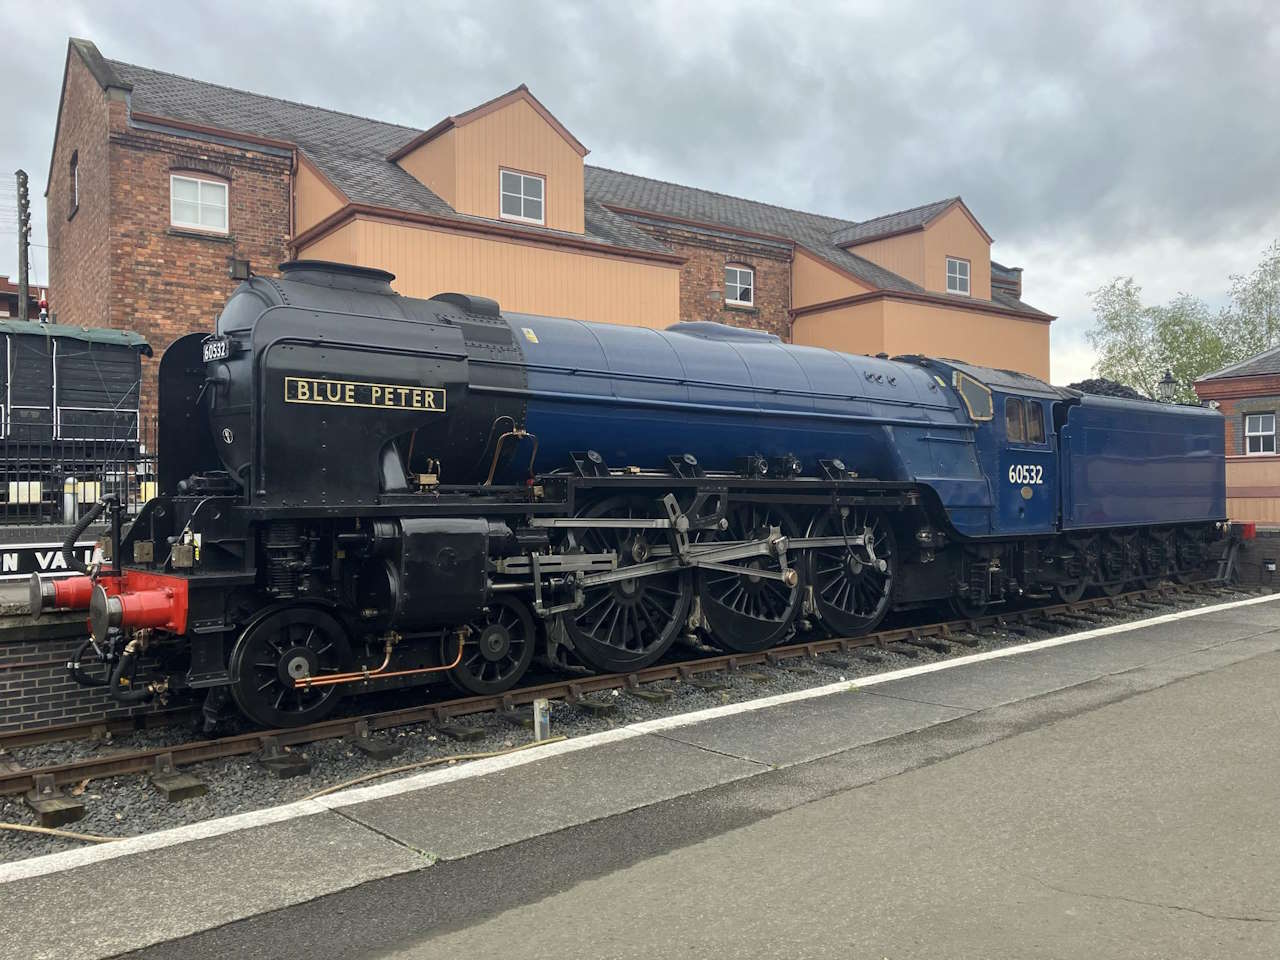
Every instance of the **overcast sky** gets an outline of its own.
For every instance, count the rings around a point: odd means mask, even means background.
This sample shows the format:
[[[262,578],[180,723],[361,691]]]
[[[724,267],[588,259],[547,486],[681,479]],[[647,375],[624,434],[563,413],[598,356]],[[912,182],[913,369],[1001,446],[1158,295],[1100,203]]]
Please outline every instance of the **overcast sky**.
[[[994,238],[994,259],[1024,268],[1024,299],[1061,318],[1053,326],[1053,379],[1061,384],[1087,375],[1093,360],[1083,336],[1091,321],[1087,292],[1118,274],[1133,275],[1153,301],[1185,291],[1222,303],[1229,273],[1250,271],[1267,243],[1280,236],[1280,15],[1267,2],[1049,3],[694,3],[457,2],[380,5],[367,0],[290,5],[224,0],[216,5],[0,2],[10,60],[5,72],[9,111],[2,143],[3,171],[24,167],[32,176],[36,244],[45,244],[44,190],[68,35],[93,39],[105,56],[214,82],[422,128],[524,82],[591,151],[587,162],[811,211],[859,220],[959,193]],[[0,198],[0,273],[16,274],[14,187],[8,173]],[[47,248],[33,247],[34,278],[47,282]]]

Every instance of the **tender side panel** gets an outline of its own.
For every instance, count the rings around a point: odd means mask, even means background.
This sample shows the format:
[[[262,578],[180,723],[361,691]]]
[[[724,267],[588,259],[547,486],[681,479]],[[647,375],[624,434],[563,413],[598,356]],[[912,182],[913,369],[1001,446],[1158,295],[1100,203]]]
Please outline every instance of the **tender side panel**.
[[[1064,529],[1163,524],[1218,520],[1225,517],[1224,420],[1217,412],[1188,407],[1087,396],[1070,410],[1060,436],[1063,471],[1062,505]]]

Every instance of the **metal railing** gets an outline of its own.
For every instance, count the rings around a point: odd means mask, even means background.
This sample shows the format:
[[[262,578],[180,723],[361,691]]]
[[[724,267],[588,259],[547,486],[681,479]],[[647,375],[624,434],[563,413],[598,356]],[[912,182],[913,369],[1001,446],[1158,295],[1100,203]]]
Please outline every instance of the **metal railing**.
[[[156,493],[156,426],[153,418],[141,418],[134,412],[83,418],[72,430],[49,410],[42,416],[6,422],[0,441],[0,525],[72,524],[103,495],[115,494],[131,517]]]

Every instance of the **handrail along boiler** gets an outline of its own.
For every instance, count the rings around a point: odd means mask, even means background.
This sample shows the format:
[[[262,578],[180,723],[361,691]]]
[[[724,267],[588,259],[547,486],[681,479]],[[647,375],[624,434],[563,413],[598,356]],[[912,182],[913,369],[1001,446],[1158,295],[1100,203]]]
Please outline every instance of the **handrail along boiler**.
[[[892,608],[948,603],[968,616],[1021,595],[1062,597],[1199,572],[1226,519],[1222,417],[1206,409],[1085,396],[1020,374],[925,357],[866,357],[783,343],[770,334],[697,321],[658,330],[504,312],[492,300],[449,293],[426,300],[398,296],[386,272],[319,262],[292,262],[276,278],[252,277],[234,291],[211,334],[184,336],[165,351],[159,373],[160,491],[109,547],[110,565],[68,582],[32,582],[33,607],[88,607],[92,636],[74,667],[76,675],[126,702],[207,690],[206,714],[215,716],[228,695],[256,723],[278,726],[315,721],[344,693],[447,678],[468,692],[497,693],[516,683],[537,655],[553,667],[625,672],[654,662],[680,637],[697,633],[730,651],[763,650],[804,629],[851,635],[872,630]]]

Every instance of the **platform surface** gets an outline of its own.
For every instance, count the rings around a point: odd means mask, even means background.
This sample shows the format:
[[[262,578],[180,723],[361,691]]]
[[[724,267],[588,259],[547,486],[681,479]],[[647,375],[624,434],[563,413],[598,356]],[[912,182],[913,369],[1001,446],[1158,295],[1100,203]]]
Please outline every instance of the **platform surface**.
[[[692,723],[664,722],[590,741],[594,744],[472,776],[460,768],[408,791],[394,786],[262,817],[256,826],[74,866],[74,858],[19,863],[0,875],[0,911],[9,930],[39,931],[39,937],[0,938],[0,957],[105,957],[140,948],[144,957],[677,957],[1243,957],[1280,955],[1280,700],[1280,601],[1270,600],[908,676]]]

